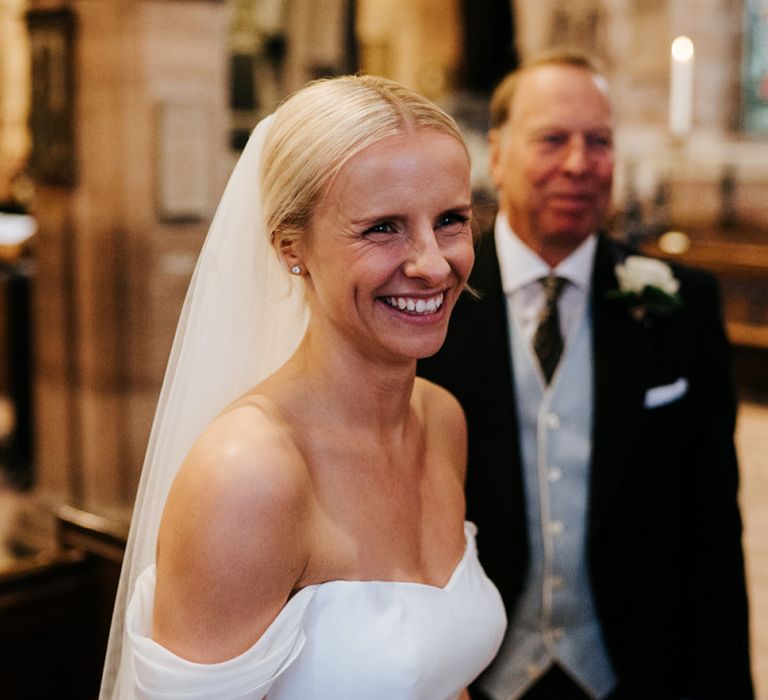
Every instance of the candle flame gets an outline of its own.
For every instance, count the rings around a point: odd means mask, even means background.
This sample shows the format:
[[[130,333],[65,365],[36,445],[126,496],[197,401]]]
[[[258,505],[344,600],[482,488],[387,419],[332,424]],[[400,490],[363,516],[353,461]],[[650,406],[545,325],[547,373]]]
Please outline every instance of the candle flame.
[[[677,36],[672,43],[671,50],[672,57],[675,61],[686,62],[692,60],[694,53],[694,45],[691,39],[686,36]]]

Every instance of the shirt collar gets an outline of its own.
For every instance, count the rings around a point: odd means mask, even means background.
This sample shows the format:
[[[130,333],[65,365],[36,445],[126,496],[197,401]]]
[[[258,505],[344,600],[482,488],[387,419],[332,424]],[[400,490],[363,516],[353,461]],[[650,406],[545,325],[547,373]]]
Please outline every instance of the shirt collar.
[[[496,218],[494,232],[495,240],[500,267],[503,289],[506,294],[510,294],[527,285],[553,272],[548,265],[513,232],[505,215],[500,212]],[[566,258],[558,264],[554,270],[555,274],[566,279],[585,293],[590,288],[597,238],[596,234],[591,234]]]

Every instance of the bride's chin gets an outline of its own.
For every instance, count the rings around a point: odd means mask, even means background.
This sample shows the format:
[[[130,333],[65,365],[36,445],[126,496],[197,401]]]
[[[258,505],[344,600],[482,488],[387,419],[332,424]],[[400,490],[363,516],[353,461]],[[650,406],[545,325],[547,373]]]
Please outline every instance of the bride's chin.
[[[433,356],[440,350],[444,343],[445,339],[445,333],[441,333],[440,336],[429,342],[422,343],[420,347],[414,352],[413,356],[415,360],[422,360]]]

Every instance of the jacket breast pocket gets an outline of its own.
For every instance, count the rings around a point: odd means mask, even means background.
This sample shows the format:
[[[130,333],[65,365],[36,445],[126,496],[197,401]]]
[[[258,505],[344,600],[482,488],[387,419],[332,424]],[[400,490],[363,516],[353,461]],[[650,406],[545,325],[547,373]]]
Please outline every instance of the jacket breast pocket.
[[[688,388],[688,382],[686,378],[681,376],[672,382],[652,387],[646,390],[644,400],[644,408],[648,410],[658,409],[681,400],[687,394]]]

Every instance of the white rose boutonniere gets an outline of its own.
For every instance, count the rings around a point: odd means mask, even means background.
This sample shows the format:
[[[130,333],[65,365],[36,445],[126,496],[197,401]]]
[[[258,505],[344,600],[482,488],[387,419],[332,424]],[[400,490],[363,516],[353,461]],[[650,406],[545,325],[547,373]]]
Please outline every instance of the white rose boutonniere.
[[[669,315],[680,308],[682,301],[678,293],[680,283],[674,276],[669,265],[659,260],[640,256],[628,256],[625,261],[614,266],[620,289],[608,292],[608,298],[622,300],[628,304],[632,316],[638,320],[643,320],[649,315]]]

